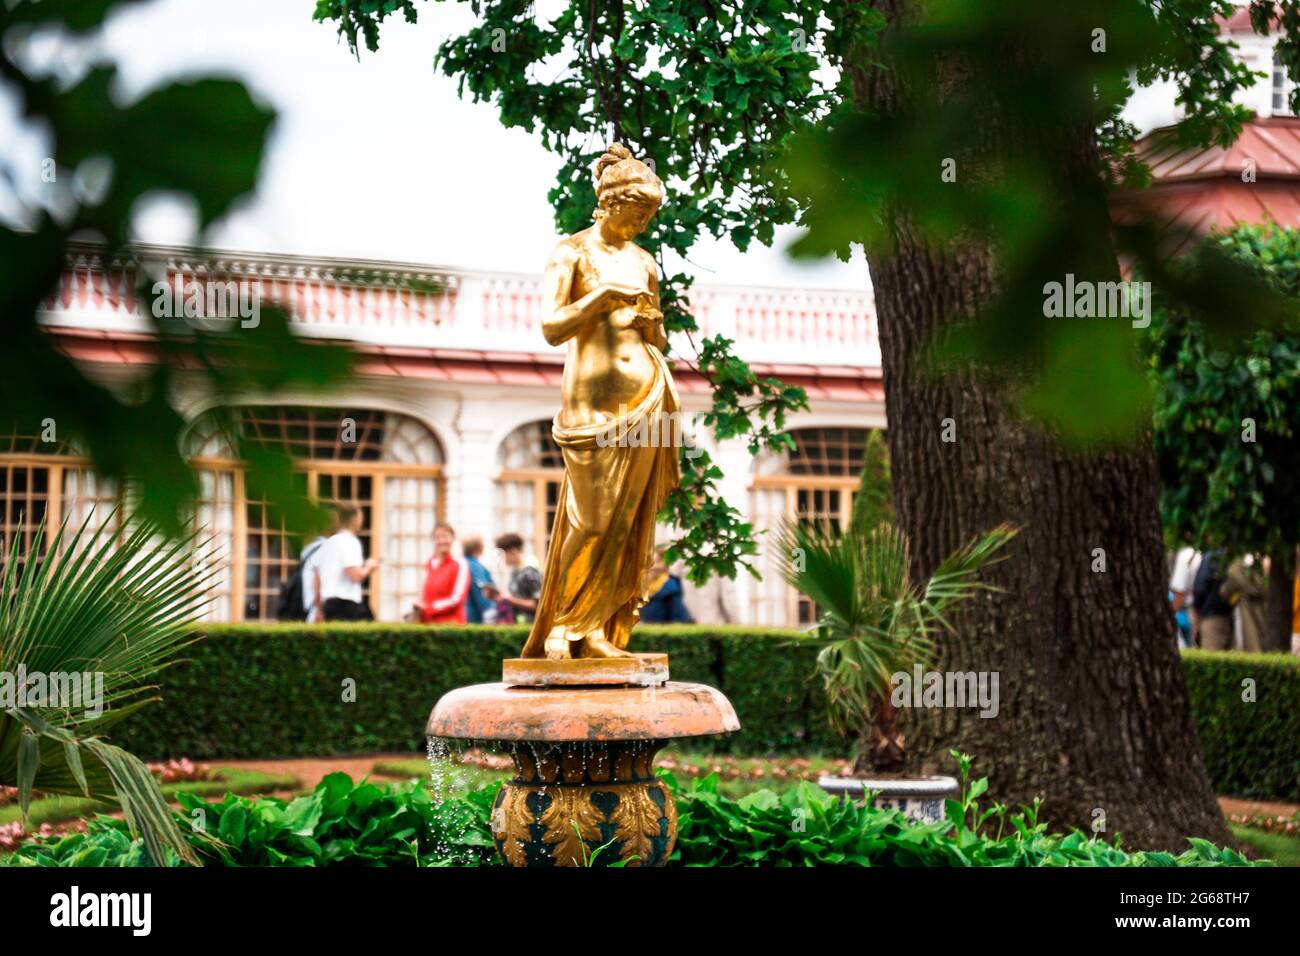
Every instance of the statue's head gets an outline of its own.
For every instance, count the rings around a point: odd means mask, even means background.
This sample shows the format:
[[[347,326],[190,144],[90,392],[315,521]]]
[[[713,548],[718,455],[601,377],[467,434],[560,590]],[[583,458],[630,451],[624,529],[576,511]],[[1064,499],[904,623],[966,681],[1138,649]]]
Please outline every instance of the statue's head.
[[[610,145],[595,165],[596,189],[598,204],[593,216],[625,238],[629,239],[643,232],[663,201],[665,192],[661,180],[647,164],[635,158],[625,146],[616,143]]]

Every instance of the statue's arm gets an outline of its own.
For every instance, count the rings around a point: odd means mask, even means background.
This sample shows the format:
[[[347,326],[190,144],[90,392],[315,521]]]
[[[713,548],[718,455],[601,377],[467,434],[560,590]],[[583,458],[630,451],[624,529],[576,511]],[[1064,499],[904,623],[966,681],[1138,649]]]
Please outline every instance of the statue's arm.
[[[574,336],[599,312],[610,292],[609,286],[600,286],[576,301],[570,301],[579,252],[567,243],[562,243],[551,257],[544,274],[542,292],[547,311],[543,319],[543,334],[547,342],[553,346],[562,344]]]
[[[667,346],[667,338],[662,315],[658,279],[658,267],[652,256],[646,253],[645,257],[648,261],[648,289],[652,295],[654,308],[659,315],[658,321],[654,322],[648,331],[648,339],[662,354]]]

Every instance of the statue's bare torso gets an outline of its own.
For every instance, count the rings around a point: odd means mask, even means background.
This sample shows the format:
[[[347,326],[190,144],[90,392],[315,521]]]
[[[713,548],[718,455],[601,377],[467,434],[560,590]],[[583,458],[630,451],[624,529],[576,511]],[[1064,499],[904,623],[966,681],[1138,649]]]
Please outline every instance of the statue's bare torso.
[[[568,427],[603,423],[617,418],[644,398],[654,381],[655,363],[647,349],[638,305],[623,298],[610,298],[600,305],[596,314],[569,339],[562,392],[561,424]],[[608,284],[650,290],[657,308],[657,270],[653,257],[630,241],[613,248],[602,241],[595,226],[561,241],[548,267],[548,288],[567,289],[565,304],[576,302]]]

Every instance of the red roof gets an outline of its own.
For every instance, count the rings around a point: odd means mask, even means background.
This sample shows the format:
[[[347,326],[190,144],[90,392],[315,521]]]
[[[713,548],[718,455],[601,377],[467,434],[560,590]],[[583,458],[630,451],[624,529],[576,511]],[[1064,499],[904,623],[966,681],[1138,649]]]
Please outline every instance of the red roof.
[[[1249,6],[1241,6],[1227,17],[1215,17],[1220,27],[1220,32],[1253,32]],[[1276,22],[1276,13],[1272,20]]]
[[[1237,140],[1228,149],[1220,146],[1180,148],[1177,143],[1174,126],[1158,129],[1143,137],[1136,144],[1136,154],[1151,170],[1154,178],[1162,183],[1178,180],[1229,176],[1239,181],[1248,161],[1254,160],[1256,181],[1266,178],[1300,178],[1300,117],[1275,116],[1255,119],[1246,124]]]
[[[1136,142],[1136,153],[1152,170],[1153,182],[1147,189],[1116,192],[1111,199],[1112,215],[1118,222],[1132,221],[1139,216],[1151,216],[1164,227],[1170,238],[1165,251],[1172,255],[1183,251],[1199,237],[1214,229],[1225,230],[1242,223],[1274,223],[1286,227],[1300,227],[1300,117],[1257,118],[1246,125],[1237,141],[1229,147],[1179,148],[1170,128],[1156,130]],[[1242,178],[1253,160],[1253,178],[1250,182]]]

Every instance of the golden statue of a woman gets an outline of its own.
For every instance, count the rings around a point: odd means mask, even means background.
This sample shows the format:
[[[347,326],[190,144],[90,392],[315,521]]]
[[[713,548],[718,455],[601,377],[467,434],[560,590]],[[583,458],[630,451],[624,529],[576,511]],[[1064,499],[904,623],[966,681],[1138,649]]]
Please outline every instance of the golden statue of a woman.
[[[611,145],[595,166],[597,203],[594,225],[561,241],[545,269],[543,334],[552,346],[568,342],[560,412],[554,417],[552,435],[564,454],[565,468],[537,611],[522,657],[555,659],[629,656],[625,648],[645,600],[644,573],[653,560],[656,518],[667,496],[681,479],[675,442],[627,440],[629,436],[659,436],[666,420],[674,423],[680,404],[663,350],[666,344],[654,258],[633,241],[646,227],[664,199],[664,187],[655,173],[620,144]]]

